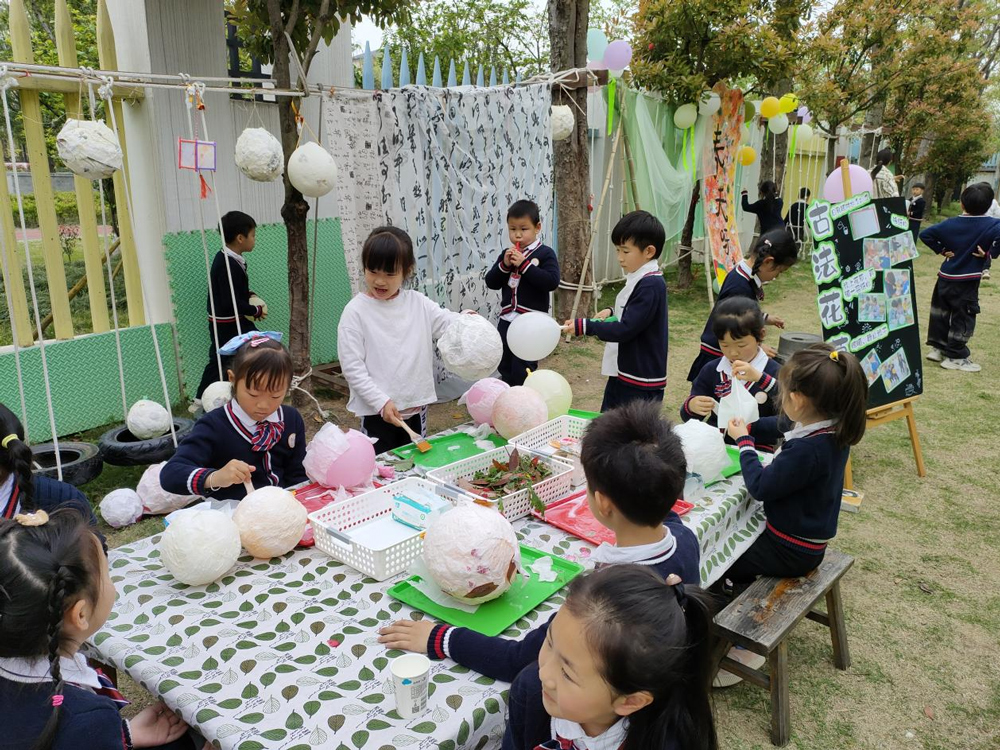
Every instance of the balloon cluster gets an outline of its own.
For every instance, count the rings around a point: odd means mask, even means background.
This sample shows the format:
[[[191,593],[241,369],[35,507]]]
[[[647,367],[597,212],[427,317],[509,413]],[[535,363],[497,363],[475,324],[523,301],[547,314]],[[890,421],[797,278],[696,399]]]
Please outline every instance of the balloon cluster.
[[[588,67],[593,70],[608,70],[611,78],[619,78],[632,59],[633,51],[631,45],[625,40],[609,41],[607,36],[603,30],[590,27],[587,34],[587,47]]]

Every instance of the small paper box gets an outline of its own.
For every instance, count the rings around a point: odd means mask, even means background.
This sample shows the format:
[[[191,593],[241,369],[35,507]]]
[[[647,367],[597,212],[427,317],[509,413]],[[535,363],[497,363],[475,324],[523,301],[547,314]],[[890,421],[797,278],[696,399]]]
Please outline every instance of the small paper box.
[[[216,150],[216,143],[207,141],[178,139],[178,168],[199,171],[216,171],[217,167]]]

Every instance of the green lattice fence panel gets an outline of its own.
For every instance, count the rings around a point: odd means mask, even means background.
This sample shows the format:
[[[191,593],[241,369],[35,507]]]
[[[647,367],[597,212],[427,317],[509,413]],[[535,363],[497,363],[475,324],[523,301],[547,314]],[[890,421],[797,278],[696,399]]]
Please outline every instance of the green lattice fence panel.
[[[187,394],[192,397],[206,363],[210,341],[206,312],[207,282],[205,256],[200,231],[165,235],[166,259],[177,331],[183,380]],[[314,364],[336,360],[336,334],[340,316],[351,295],[338,219],[324,219],[319,222],[318,240],[319,254],[316,258],[316,299],[313,303],[312,358]],[[269,315],[262,327],[283,332],[287,336],[289,328],[287,265],[287,236],[283,223],[257,226],[255,249],[247,255],[250,287],[266,301]],[[215,231],[206,233],[210,262],[220,246],[219,233]],[[312,263],[314,222],[308,222],[309,257]]]
[[[45,346],[57,433],[61,436],[123,421],[118,365],[114,332],[82,336],[71,340],[50,343]],[[162,387],[149,327],[122,329],[121,340],[127,397],[129,405],[142,397],[162,402]],[[36,346],[21,350],[20,357],[27,409],[27,426],[29,439],[34,442],[47,441],[51,437],[40,350]],[[177,403],[180,395],[172,326],[160,323],[156,329],[172,403]],[[0,400],[20,416],[20,401],[15,356],[9,352],[0,355]]]

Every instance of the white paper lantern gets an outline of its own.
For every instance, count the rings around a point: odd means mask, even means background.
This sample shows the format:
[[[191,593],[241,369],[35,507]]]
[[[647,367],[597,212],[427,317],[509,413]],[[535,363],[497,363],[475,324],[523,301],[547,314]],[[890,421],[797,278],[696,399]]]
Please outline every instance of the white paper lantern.
[[[674,432],[681,440],[687,466],[687,473],[699,474],[706,483],[715,481],[721,478],[722,472],[731,462],[721,431],[699,420],[692,420],[674,427]]]
[[[466,380],[475,381],[493,374],[499,365],[503,355],[503,344],[497,329],[484,318],[478,315],[465,314],[460,316],[449,325],[437,343],[443,364],[448,371]]]
[[[141,399],[132,405],[126,418],[126,425],[133,436],[141,440],[146,440],[163,435],[171,429],[172,417],[163,405],[146,399]]]
[[[277,138],[264,128],[246,128],[239,137],[235,146],[235,161],[239,169],[252,180],[264,182],[274,181],[282,175],[284,167],[284,158],[281,144]]]
[[[424,541],[423,554],[424,563],[435,582],[446,594],[466,603],[479,604],[499,597],[508,589],[521,564],[518,541],[509,521],[494,509],[470,503],[453,508],[442,515],[428,528]]]
[[[146,513],[154,515],[164,515],[185,507],[197,499],[196,495],[183,495],[171,493],[163,489],[160,483],[160,474],[165,462],[148,466],[143,474],[136,488]]]
[[[564,105],[554,105],[551,107],[550,120],[551,124],[552,140],[557,141],[567,139],[571,134],[575,126],[575,116],[570,106]]]
[[[112,130],[99,121],[68,119],[56,137],[57,150],[60,158],[73,173],[92,180],[110,178],[114,172],[122,168],[123,156],[120,145]]]
[[[127,488],[121,488],[109,492],[101,501],[99,507],[101,515],[112,528],[120,528],[134,523],[143,515],[143,507],[140,497],[134,490]]]
[[[721,108],[721,100],[719,94],[713,91],[704,91],[700,98],[698,106],[698,110],[701,115],[707,116],[714,115]]]
[[[492,421],[498,433],[508,440],[549,420],[548,407],[542,396],[533,389],[523,386],[516,386],[500,394],[496,399],[493,406]]]
[[[302,537],[307,521],[307,512],[304,506],[295,499],[291,492],[278,487],[264,487],[251,493],[241,501],[233,515],[233,520],[238,528],[242,545],[253,557],[267,559],[283,555],[295,547]]]
[[[255,294],[252,294],[249,300],[249,304],[262,307],[263,316],[266,316],[268,312],[267,306],[264,300],[259,296]],[[245,318],[253,323],[256,319],[254,315],[246,315]]]
[[[768,119],[768,128],[772,134],[780,134],[785,132],[789,126],[788,116],[782,113]]]
[[[207,386],[202,396],[202,407],[205,413],[207,413],[229,402],[232,396],[232,385],[227,381],[218,381]]]
[[[335,185],[338,171],[333,157],[317,143],[310,141],[296,149],[289,158],[288,167],[288,176],[291,184],[305,196],[314,197],[320,197],[330,192]]]
[[[241,547],[239,530],[234,522],[222,510],[191,510],[179,515],[167,528],[159,542],[160,557],[164,565],[177,580],[188,585],[203,585],[216,581],[231,569],[240,555]]]

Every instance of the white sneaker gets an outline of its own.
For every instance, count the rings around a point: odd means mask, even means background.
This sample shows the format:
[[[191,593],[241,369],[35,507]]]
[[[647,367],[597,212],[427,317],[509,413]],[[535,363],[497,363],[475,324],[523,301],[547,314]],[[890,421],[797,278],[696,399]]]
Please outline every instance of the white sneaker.
[[[926,359],[933,362],[942,362],[944,358],[941,351],[933,347],[932,346],[926,356]]]
[[[734,660],[739,662],[752,669],[759,669],[768,661],[765,657],[742,648],[734,647],[728,652],[728,656]],[[741,683],[743,678],[724,669],[720,669],[715,677],[713,681],[713,687],[720,688],[729,687]]]
[[[981,365],[973,362],[968,358],[961,359],[945,358],[941,363],[941,368],[952,370],[958,370],[968,372],[978,372],[982,370]]]

